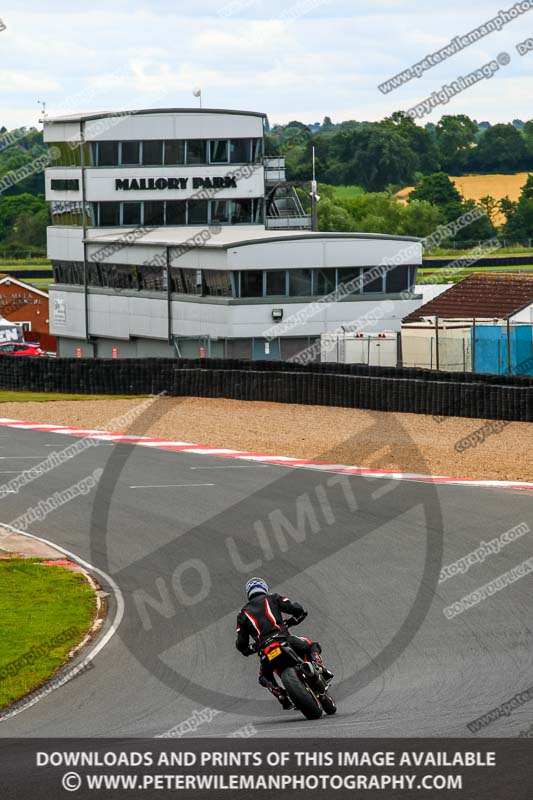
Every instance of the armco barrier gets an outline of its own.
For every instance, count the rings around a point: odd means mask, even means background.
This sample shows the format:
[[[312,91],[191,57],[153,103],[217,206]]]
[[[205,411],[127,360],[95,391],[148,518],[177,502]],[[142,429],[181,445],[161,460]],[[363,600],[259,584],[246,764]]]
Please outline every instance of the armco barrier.
[[[131,359],[46,359],[0,356],[0,389],[12,390],[111,395],[122,394],[146,395],[166,393],[173,396],[196,396],[345,407],[451,416],[523,421],[533,421],[533,379],[525,377],[433,372],[420,370],[371,367],[360,365],[323,364],[303,366],[282,362],[254,362],[225,360]]]

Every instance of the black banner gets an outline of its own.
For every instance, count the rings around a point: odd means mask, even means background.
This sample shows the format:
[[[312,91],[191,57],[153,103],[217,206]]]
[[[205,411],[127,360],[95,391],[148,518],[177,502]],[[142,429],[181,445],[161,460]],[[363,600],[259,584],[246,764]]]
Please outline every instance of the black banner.
[[[533,748],[530,739],[275,739],[251,738],[84,739],[0,739],[0,784],[2,800],[58,800],[72,796],[80,799],[125,798],[164,799],[183,795],[188,798],[211,800],[239,797],[266,800],[282,793],[284,797],[295,798],[394,798],[400,800],[454,797],[463,800],[531,800],[533,778]]]

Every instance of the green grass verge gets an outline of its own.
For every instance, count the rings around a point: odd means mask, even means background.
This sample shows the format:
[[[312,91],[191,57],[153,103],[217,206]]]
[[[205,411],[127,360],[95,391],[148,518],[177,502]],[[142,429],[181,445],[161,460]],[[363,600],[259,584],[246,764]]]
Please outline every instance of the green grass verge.
[[[0,259],[0,272],[4,269],[31,270],[32,269],[52,269],[51,261],[45,257],[37,257],[33,259],[16,260],[14,259]]]
[[[0,391],[0,403],[11,402],[43,402],[69,400],[70,401],[95,400],[126,399],[135,399],[145,397],[148,395],[112,395],[78,394],[70,394],[37,392],[11,391]]]
[[[0,677],[4,675],[6,666],[39,647],[38,654],[34,663],[21,666],[19,670],[12,669],[16,674],[0,679],[0,708],[13,702],[44,682],[63,664],[69,651],[80,642],[92,623],[97,608],[93,591],[84,576],[61,567],[45,567],[38,560],[14,559],[0,561],[0,616],[1,620],[0,653]]]

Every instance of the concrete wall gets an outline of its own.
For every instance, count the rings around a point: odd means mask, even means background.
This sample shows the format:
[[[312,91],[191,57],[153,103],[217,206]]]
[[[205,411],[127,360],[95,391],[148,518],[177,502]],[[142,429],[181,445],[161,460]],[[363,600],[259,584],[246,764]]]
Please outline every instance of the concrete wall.
[[[361,331],[375,333],[400,330],[401,319],[420,305],[420,299],[410,300],[393,299],[375,295],[353,300],[319,305],[317,313],[302,321],[291,322],[291,318],[299,313],[308,314],[309,303],[305,301],[294,303],[283,301],[262,303],[210,302],[208,298],[199,298],[195,301],[172,299],[172,332],[176,335],[187,337],[207,336],[225,338],[242,338],[263,337],[275,324],[272,319],[272,308],[284,309],[283,323],[279,326],[280,336],[316,336],[339,329],[342,325],[359,324]],[[165,294],[148,296],[123,291],[101,290],[89,295],[89,332],[94,335],[123,339],[142,337],[166,339],[168,334],[167,301]],[[51,332],[59,336],[84,337],[84,305],[83,292],[51,286]]]
[[[116,348],[119,358],[129,358],[158,357],[171,358],[176,356],[176,352],[173,346],[169,346],[168,343],[155,340],[135,340],[127,341],[115,339],[105,339],[99,338],[95,343],[88,343],[82,339],[60,338],[58,356],[63,357],[76,357],[76,349],[81,348],[83,358],[113,358],[113,348]],[[198,348],[196,348],[195,358],[198,354]]]
[[[398,259],[393,263],[421,265],[422,247],[419,242],[403,241],[391,239],[337,238],[324,236],[324,238],[316,237],[307,239],[281,240],[277,242],[261,242],[228,248],[228,265],[230,269],[272,269],[328,267],[373,266],[387,259]]]
[[[108,141],[154,139],[219,138],[261,138],[263,134],[263,117],[243,114],[215,113],[197,111],[193,110],[181,112],[164,111],[149,114],[117,116],[85,121],[85,141]],[[80,139],[80,122],[60,122],[50,121],[44,125],[44,142],[56,142]]]

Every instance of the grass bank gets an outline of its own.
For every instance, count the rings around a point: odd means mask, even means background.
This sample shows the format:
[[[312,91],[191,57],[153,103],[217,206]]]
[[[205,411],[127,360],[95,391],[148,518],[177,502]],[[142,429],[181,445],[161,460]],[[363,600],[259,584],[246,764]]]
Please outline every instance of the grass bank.
[[[2,632],[0,639],[0,709],[16,701],[51,677],[64,662],[70,650],[80,642],[92,623],[96,610],[96,602],[94,593],[84,576],[62,567],[44,566],[39,560],[19,559],[0,560],[0,613]],[[20,664],[24,655],[28,663]]]
[[[10,391],[0,391],[0,403],[15,402],[37,402],[66,401],[109,400],[110,395],[86,394],[68,394],[40,392]],[[112,399],[135,399],[146,396],[142,395],[111,395]]]

